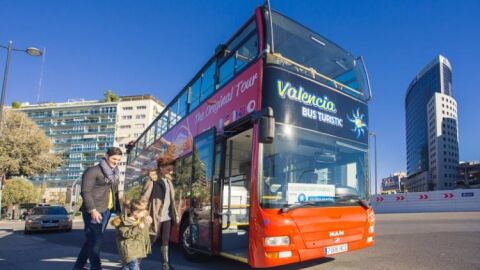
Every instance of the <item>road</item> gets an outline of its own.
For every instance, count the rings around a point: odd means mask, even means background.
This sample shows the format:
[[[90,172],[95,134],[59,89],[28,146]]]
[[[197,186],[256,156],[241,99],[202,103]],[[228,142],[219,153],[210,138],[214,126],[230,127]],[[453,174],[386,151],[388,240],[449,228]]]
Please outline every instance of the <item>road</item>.
[[[333,257],[288,266],[274,268],[281,270],[287,270],[354,269],[409,269],[463,269],[480,269],[480,257],[478,253],[480,245],[480,211],[470,213],[435,213],[403,214],[380,214],[376,216],[377,220],[376,231],[377,235],[375,247],[363,250],[340,254]],[[173,247],[172,261],[177,270],[188,269],[220,270],[221,269],[238,270],[250,269],[247,265],[223,258],[216,258],[203,263],[191,263],[184,260],[178,247]],[[69,233],[47,233],[35,234],[34,237],[42,239],[49,243],[71,247],[79,247],[83,241],[82,222],[76,222],[73,231]],[[113,230],[108,230],[105,239],[103,251],[110,253],[116,253]],[[150,260],[159,261],[160,257],[159,247],[155,246]],[[17,223],[14,227],[19,230],[23,229],[23,224]]]

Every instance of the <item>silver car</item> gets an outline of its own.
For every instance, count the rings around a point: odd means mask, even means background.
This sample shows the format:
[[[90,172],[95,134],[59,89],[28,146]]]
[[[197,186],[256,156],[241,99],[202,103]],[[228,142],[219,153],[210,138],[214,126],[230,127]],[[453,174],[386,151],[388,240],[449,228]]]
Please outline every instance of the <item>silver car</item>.
[[[53,231],[51,230],[72,231],[72,219],[66,210],[63,206],[38,206],[33,208],[31,213],[26,217],[25,224],[25,228],[24,233],[28,234],[35,231]]]

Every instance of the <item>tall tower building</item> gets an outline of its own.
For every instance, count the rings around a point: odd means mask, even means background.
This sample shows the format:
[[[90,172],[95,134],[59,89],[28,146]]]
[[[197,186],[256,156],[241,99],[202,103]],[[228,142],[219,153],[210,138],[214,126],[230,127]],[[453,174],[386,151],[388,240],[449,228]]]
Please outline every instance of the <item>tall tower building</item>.
[[[458,167],[458,136],[457,105],[452,96],[452,77],[451,66],[447,58],[440,55],[420,71],[409,85],[405,99],[406,120],[407,166],[407,178],[405,185],[406,191],[424,191],[444,189],[451,189],[456,178]]]
[[[435,190],[453,189],[458,176],[459,157],[458,142],[458,130],[457,125],[458,121],[457,112],[457,102],[450,96],[439,93],[435,93],[430,100],[428,104],[428,127],[429,157],[429,169],[434,191]]]

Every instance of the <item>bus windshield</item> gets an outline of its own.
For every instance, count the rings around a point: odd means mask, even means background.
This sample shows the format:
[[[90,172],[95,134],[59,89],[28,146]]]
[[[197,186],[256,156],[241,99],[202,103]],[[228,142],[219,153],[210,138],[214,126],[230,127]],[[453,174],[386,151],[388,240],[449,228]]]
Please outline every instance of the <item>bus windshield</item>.
[[[348,52],[334,43],[283,15],[273,12],[273,28],[274,52],[282,57],[294,62],[294,65],[288,61],[285,65],[298,71],[302,71],[306,74],[311,74],[311,69],[315,69],[314,79],[355,97],[365,100],[369,98],[369,91],[366,77],[366,73],[361,62],[361,58],[356,58]],[[280,58],[276,62],[282,62]]]
[[[363,146],[340,139],[324,135],[314,131],[283,124],[277,124],[275,141],[271,144],[265,144],[263,152],[263,177],[259,178],[259,196],[262,207],[269,208],[279,208],[297,204],[306,203],[322,206],[331,206],[352,205],[352,199],[358,201],[366,199],[367,159],[367,147]]]

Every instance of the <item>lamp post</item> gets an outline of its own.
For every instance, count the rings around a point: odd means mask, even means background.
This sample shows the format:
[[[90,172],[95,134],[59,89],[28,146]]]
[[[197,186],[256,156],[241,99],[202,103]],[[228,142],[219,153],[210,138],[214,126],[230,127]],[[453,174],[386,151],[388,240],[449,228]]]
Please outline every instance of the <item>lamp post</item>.
[[[375,183],[375,196],[377,196],[378,195],[377,190],[378,186],[377,188],[377,146],[376,137],[376,133],[372,132],[369,132],[369,134],[374,140],[374,157],[375,155],[374,163],[375,169],[374,173]]]
[[[32,56],[42,56],[42,51],[34,47],[29,47],[25,49],[17,49],[13,47],[13,42],[9,40],[8,46],[0,45],[0,48],[7,49],[6,65],[5,63],[4,76],[2,86],[2,90],[0,98],[0,135],[3,130],[3,110],[6,92],[6,90],[10,61],[11,51],[17,51],[24,52]],[[0,218],[1,220],[2,198],[2,189],[0,183]],[[3,181],[5,175],[0,171],[0,181]]]
[[[13,51],[17,51],[24,52],[32,56],[40,56],[42,55],[42,51],[34,47],[29,47],[25,49],[19,49],[13,48],[13,42],[9,40],[8,46],[6,46],[0,45],[0,48],[3,48],[7,50],[6,65],[5,63],[4,75],[0,100],[0,133],[2,132],[3,128],[3,110],[5,97],[6,93],[6,89],[9,69],[11,52]]]
[[[78,191],[77,193],[77,188],[76,186],[79,181],[81,181],[81,177],[79,178],[78,178],[73,182],[71,186],[71,189],[70,194],[71,192],[70,201],[70,212],[73,212],[74,203],[76,206],[77,197]],[[75,189],[75,193],[74,191]]]

